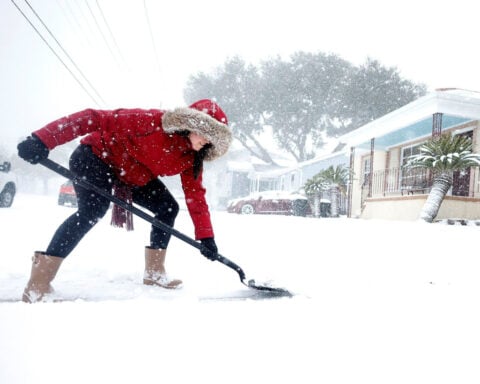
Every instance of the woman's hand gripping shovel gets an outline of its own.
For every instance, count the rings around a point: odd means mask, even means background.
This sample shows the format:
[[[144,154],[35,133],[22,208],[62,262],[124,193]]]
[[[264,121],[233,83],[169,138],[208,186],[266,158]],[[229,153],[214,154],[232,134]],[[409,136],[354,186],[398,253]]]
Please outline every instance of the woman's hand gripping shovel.
[[[99,194],[115,204],[140,217],[155,226],[196,248],[202,251],[204,246],[200,243],[173,228],[132,205],[116,197],[86,180],[76,176],[71,171],[66,168],[47,158],[39,162],[44,166],[64,177],[71,180],[75,184],[79,185],[84,188],[91,190]],[[275,287],[265,283],[264,284],[258,283],[253,279],[248,279],[240,266],[218,253],[214,259],[237,272],[240,278],[241,283],[252,289],[260,291],[262,297],[290,297],[294,295],[284,288]]]

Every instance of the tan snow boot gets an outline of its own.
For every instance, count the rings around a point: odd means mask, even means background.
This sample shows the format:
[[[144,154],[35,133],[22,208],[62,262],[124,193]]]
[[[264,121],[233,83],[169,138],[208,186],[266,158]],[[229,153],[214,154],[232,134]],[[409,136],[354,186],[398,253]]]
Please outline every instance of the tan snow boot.
[[[176,279],[172,279],[168,277],[165,268],[166,249],[154,249],[146,246],[145,251],[145,268],[143,284],[148,285],[153,285],[158,286],[169,289],[176,289],[181,287],[183,281]]]
[[[49,256],[43,253],[36,251],[32,259],[32,269],[30,278],[26,286],[22,297],[22,301],[29,303],[41,301],[45,294],[54,293],[53,287],[50,284],[54,279],[59,268],[64,259],[64,258],[53,256]]]

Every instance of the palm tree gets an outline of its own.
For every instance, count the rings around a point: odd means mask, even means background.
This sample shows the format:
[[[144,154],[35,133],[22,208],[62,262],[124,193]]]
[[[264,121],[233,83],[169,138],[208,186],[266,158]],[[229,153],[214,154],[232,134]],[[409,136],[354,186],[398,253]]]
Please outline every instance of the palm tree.
[[[409,157],[405,167],[408,168],[426,168],[431,170],[433,175],[433,182],[431,190],[427,199],[420,213],[420,219],[431,223],[437,215],[441,205],[448,191],[453,183],[453,172],[467,169],[471,167],[480,165],[480,154],[476,154],[472,153],[472,141],[470,137],[447,133],[439,137],[433,137],[420,147],[420,153]]]
[[[321,193],[327,190],[328,185],[323,178],[320,171],[319,173],[315,174],[312,178],[307,180],[304,186],[304,190],[307,196],[313,197],[314,205],[314,216],[321,216],[320,199]]]
[[[338,217],[338,204],[340,193],[346,193],[346,188],[349,178],[350,170],[343,165],[339,165],[335,167],[333,166],[323,170],[307,181],[304,187],[306,193],[314,195],[317,199],[320,192],[323,191],[330,190],[331,196],[331,217]]]

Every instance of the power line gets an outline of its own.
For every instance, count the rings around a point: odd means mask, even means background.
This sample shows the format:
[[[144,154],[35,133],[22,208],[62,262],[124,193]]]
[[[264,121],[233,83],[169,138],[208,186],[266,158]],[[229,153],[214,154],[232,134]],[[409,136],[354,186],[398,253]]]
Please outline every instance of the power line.
[[[92,99],[96,105],[100,107],[100,105],[97,100],[88,90],[57,53],[31,21],[28,17],[13,0],[10,0],[13,4],[39,36],[72,76],[80,86],[88,95]],[[43,22],[41,19],[28,2],[27,0],[24,0],[53,38],[74,65],[79,72],[84,78],[97,95],[101,101],[105,104],[106,103],[93,86],[86,78],[60,44]]]
[[[63,6],[61,0],[56,0],[58,5],[67,21],[68,25],[76,24],[78,30],[76,33],[78,40],[84,44],[86,43],[81,40],[85,39],[87,45],[91,48],[93,48],[93,45],[87,34],[83,32],[82,26],[81,26],[70,5],[70,1],[66,1]],[[70,28],[71,30],[75,30],[75,28]],[[65,11],[65,7],[66,9],[68,11]]]
[[[75,62],[63,47],[43,21],[27,0],[24,0],[25,2],[29,7],[41,23],[63,52],[71,62],[83,78],[99,98],[104,104],[107,104],[90,81],[88,79],[80,69]]]
[[[95,33],[90,23],[88,18],[86,17],[81,5],[78,1],[73,1],[73,2],[76,6],[77,9],[81,16],[85,21],[85,26],[86,24],[87,28],[92,36],[95,36]],[[67,3],[68,5],[68,0]]]
[[[152,30],[150,20],[148,14],[147,6],[146,4],[146,0],[144,0],[144,6],[145,14],[149,31],[156,61],[157,66],[159,71],[160,74],[161,72],[161,68],[158,53],[157,51],[153,33]]]
[[[119,46],[112,31],[100,5],[98,1],[99,0],[96,0],[96,2],[97,6],[109,33],[112,40],[117,50],[119,55],[126,66],[128,67],[128,66]]]
[[[120,65],[117,58],[114,53],[101,28],[94,13],[91,8],[88,2],[88,0],[85,0],[85,2],[90,13],[101,36],[102,36],[103,40],[109,51],[112,56],[116,62],[119,67],[120,67]]]

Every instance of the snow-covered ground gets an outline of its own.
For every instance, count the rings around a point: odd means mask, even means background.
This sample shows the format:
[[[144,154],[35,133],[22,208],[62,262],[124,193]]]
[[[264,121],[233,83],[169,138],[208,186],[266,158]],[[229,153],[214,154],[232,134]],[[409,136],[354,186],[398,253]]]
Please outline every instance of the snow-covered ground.
[[[423,383],[480,383],[480,337],[480,265],[477,245],[480,227],[348,219],[321,219],[275,216],[243,216],[214,211],[212,215],[220,252],[240,265],[249,277],[272,280],[299,294],[295,297],[267,300],[204,300],[235,294],[244,289],[236,273],[222,265],[203,258],[198,251],[174,239],[167,259],[170,275],[184,279],[184,290],[174,292],[142,286],[143,248],[148,239],[149,225],[136,217],[134,233],[112,228],[107,217],[88,235],[63,265],[54,283],[57,295],[71,301],[30,305],[19,302],[0,303],[0,383],[10,384],[27,383],[256,383]],[[74,209],[56,206],[56,196],[18,195],[11,209],[0,209],[0,300],[19,299],[30,271],[30,259],[34,250],[44,250],[56,226]],[[181,211],[175,228],[190,235],[193,231],[188,213]]]

